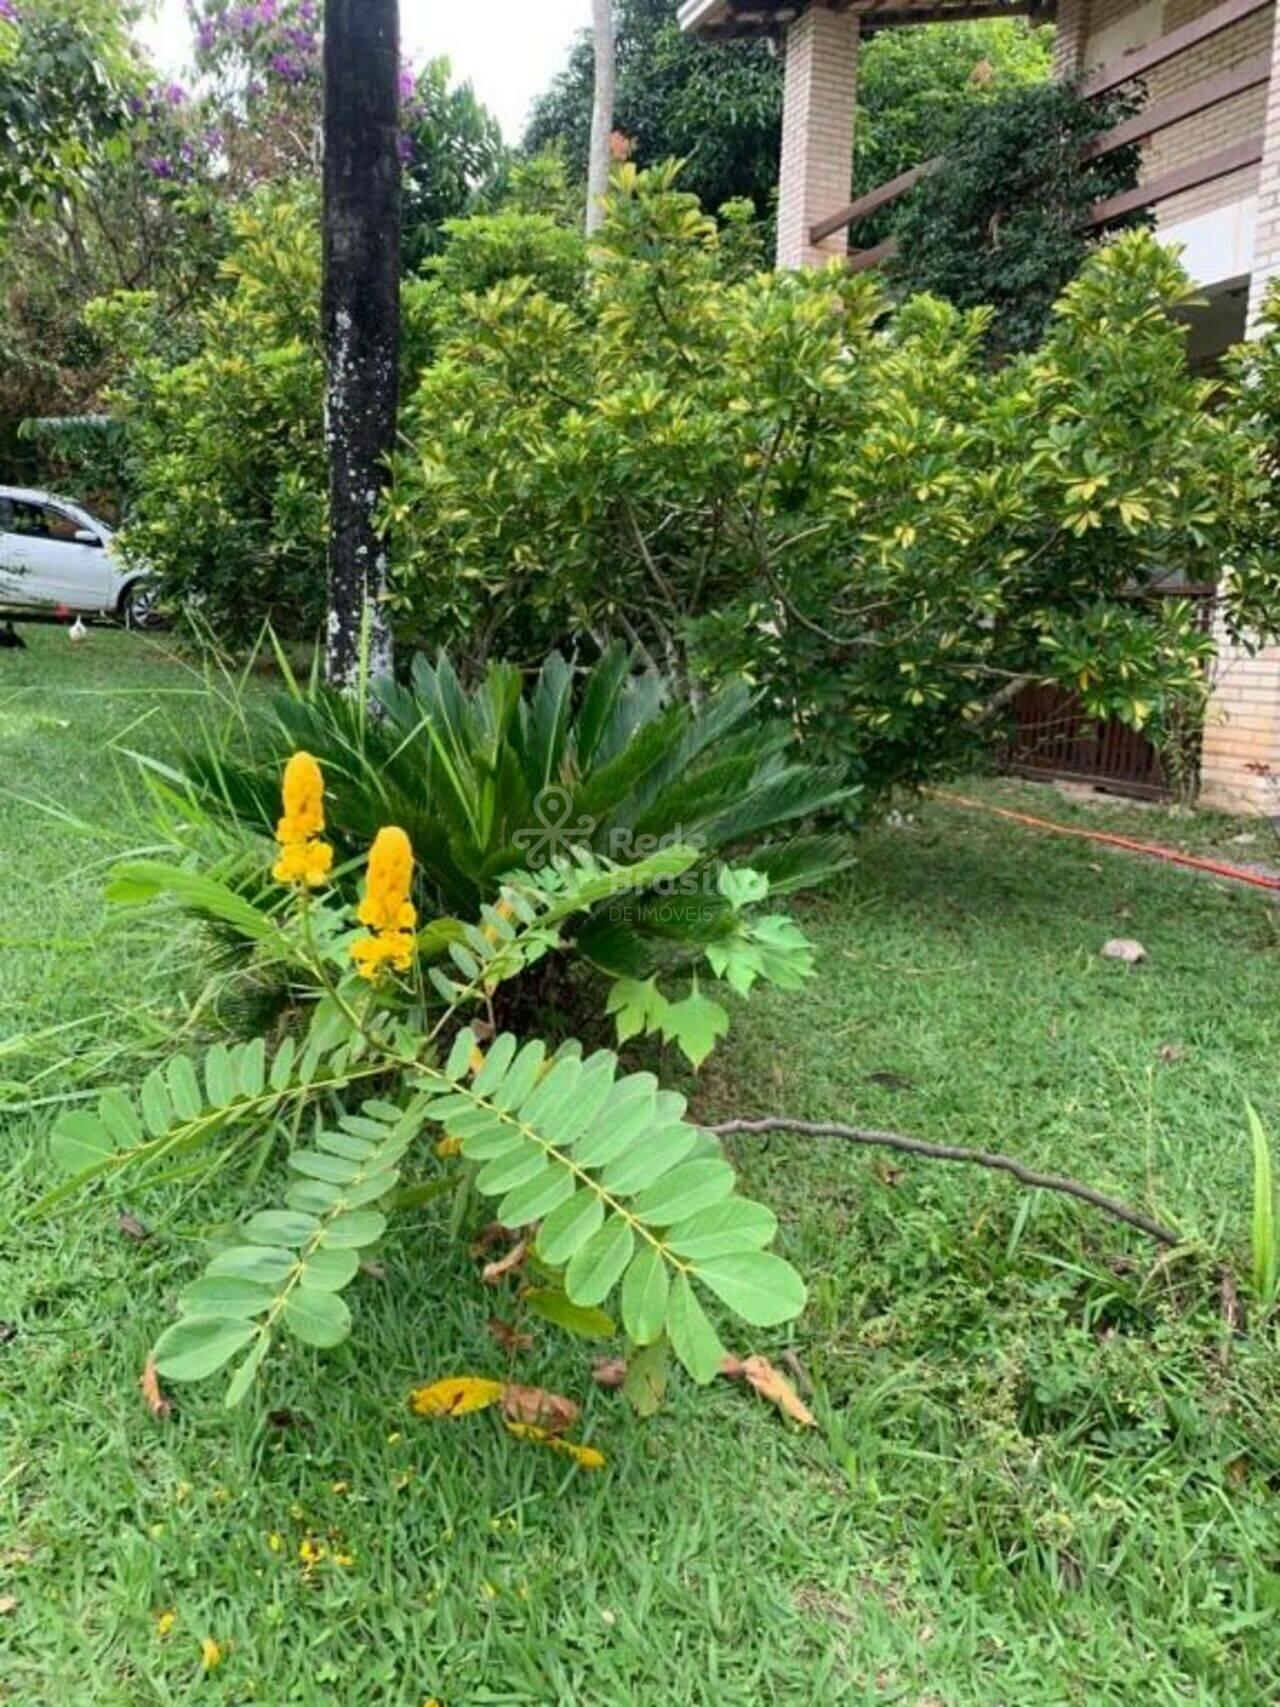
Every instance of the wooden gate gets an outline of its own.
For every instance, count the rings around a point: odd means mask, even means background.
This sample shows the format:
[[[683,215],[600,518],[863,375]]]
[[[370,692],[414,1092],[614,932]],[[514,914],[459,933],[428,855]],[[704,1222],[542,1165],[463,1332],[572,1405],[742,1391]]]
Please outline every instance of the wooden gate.
[[[1180,763],[1170,768],[1148,736],[1114,720],[1099,723],[1087,716],[1075,695],[1057,686],[1030,686],[1012,701],[1014,728],[1005,756],[1006,768],[1018,775],[1079,781],[1124,794],[1151,799],[1164,799],[1193,791],[1199,758],[1199,729],[1183,743]],[[1209,585],[1154,590],[1156,596],[1195,599],[1199,626],[1207,633],[1212,626],[1215,589]]]

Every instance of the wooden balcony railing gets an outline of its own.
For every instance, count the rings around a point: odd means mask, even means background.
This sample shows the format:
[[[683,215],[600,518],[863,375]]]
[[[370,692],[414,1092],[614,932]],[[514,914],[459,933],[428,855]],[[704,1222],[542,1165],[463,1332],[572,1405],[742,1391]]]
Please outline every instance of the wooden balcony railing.
[[[1203,78],[1106,131],[1087,146],[1083,159],[1096,159],[1130,143],[1139,142],[1245,92],[1270,82],[1269,51]],[[1097,99],[1275,4],[1275,0],[1223,0],[1212,10],[1087,77],[1081,86],[1084,97]],[[1138,185],[1135,189],[1095,202],[1089,222],[1096,227],[1256,164],[1263,156],[1262,132]],[[909,193],[921,179],[942,164],[939,155],[883,183],[812,226],[810,240],[816,245],[842,228],[849,228]],[[871,247],[850,253],[849,267],[857,272],[878,265],[895,253],[896,243],[892,236]]]

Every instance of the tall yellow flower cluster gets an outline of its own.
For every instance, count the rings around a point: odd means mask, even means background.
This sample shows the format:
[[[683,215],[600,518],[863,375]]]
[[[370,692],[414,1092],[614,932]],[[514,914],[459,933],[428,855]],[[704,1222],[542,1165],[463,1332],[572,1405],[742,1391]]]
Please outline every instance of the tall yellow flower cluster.
[[[333,848],[322,839],[325,826],[323,805],[324,781],[320,767],[314,756],[299,750],[291,756],[285,768],[282,791],[283,815],[277,824],[276,839],[281,852],[272,872],[278,882],[317,888],[327,882],[333,864]]]
[[[413,870],[413,853],[409,838],[402,828],[390,826],[379,829],[369,856],[365,895],[358,909],[358,917],[372,934],[353,943],[350,951],[362,976],[372,980],[387,963],[399,972],[408,971],[413,959],[416,910],[410,899]]]

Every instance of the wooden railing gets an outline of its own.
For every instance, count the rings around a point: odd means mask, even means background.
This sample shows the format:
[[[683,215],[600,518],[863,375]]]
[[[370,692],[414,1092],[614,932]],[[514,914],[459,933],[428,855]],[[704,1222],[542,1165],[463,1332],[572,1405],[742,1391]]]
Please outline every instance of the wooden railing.
[[[1083,159],[1092,160],[1148,137],[1270,81],[1269,51],[1205,77],[1102,133],[1085,148]],[[1212,10],[1085,78],[1081,93],[1091,99],[1107,94],[1274,4],[1276,0],[1224,0]],[[1263,156],[1262,132],[1093,205],[1089,223],[1098,226],[1256,164]],[[943,162],[936,156],[861,195],[812,226],[809,237],[815,245],[843,228],[849,228],[904,196]],[[876,266],[895,253],[893,237],[849,255],[849,267],[857,272]]]

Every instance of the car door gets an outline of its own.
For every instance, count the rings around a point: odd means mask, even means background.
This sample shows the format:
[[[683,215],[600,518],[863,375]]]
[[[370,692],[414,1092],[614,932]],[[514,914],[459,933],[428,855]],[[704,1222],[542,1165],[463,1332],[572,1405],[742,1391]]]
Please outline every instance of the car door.
[[[6,497],[0,497],[0,600],[8,602],[20,602],[23,597],[17,559],[19,541],[14,536],[15,521],[13,503]]]
[[[52,503],[14,500],[13,507],[18,526],[9,539],[18,541],[16,555],[19,568],[23,570],[18,596],[25,602],[60,604],[77,611],[102,611],[111,607],[111,566],[100,536],[74,515]],[[93,545],[76,535],[92,535]]]

